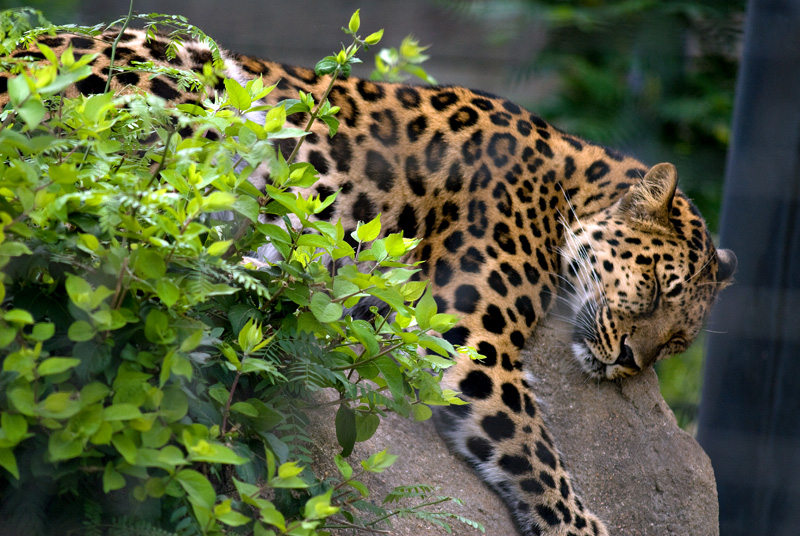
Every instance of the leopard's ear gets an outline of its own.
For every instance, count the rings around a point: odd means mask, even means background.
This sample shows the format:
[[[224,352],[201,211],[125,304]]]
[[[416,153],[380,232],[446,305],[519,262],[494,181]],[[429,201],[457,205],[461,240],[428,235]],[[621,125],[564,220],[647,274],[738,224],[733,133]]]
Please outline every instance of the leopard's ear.
[[[716,253],[718,262],[717,281],[718,283],[731,284],[737,265],[737,258],[733,251],[729,249],[718,249]]]
[[[677,171],[674,165],[667,163],[661,163],[652,167],[638,184],[633,185],[620,201],[620,209],[624,214],[632,219],[659,224],[666,227],[670,226],[669,216],[677,186]]]

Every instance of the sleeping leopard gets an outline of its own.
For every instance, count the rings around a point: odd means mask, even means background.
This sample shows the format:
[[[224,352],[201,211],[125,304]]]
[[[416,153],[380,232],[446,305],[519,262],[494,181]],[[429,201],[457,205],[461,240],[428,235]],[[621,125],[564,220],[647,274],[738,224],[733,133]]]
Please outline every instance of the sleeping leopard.
[[[700,213],[678,188],[676,168],[668,163],[649,167],[630,157],[565,133],[510,101],[463,87],[420,87],[350,78],[337,80],[328,99],[339,108],[340,132],[330,139],[321,124],[304,142],[298,157],[313,164],[321,175],[312,192],[324,195],[341,192],[324,216],[341,221],[347,231],[381,213],[386,230],[421,240],[410,261],[422,261],[422,275],[429,279],[439,310],[460,316],[460,323],[442,336],[454,344],[471,346],[485,357],[481,360],[459,359],[445,374],[442,386],[459,391],[468,404],[443,410],[438,417],[440,432],[454,451],[469,462],[484,481],[504,499],[522,535],[571,536],[608,535],[605,524],[581,503],[541,414],[519,355],[526,341],[557,299],[567,304],[573,327],[570,350],[590,378],[611,380],[633,375],[660,359],[685,350],[694,339],[719,290],[730,283],[737,261],[732,251],[715,248]],[[320,96],[330,81],[308,70],[223,51],[226,75],[241,82],[261,76],[266,85],[279,83],[268,103],[296,97],[298,90]],[[143,31],[126,29],[116,50],[118,63],[148,60],[161,65],[201,71],[212,56],[207,45],[186,41],[174,59],[166,59],[166,39],[147,40]],[[104,92],[112,43],[120,30],[112,30],[97,37],[62,35],[41,39],[58,53],[71,45],[76,54],[96,53],[91,75],[66,90],[66,96]],[[172,79],[127,72],[112,77],[111,90],[123,92],[138,88],[177,103],[196,103],[198,96],[179,89]],[[7,79],[0,73],[0,108],[7,103]],[[279,146],[286,155],[294,148],[292,140]],[[24,54],[43,58],[34,46]],[[267,172],[253,182],[267,183]],[[289,116],[299,124],[306,119]]]

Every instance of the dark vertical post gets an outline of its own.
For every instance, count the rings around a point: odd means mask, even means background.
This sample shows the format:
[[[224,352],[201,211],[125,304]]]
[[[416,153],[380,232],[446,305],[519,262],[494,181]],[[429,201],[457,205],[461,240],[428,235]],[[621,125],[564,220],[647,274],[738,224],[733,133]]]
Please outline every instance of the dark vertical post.
[[[739,266],[734,286],[724,291],[711,319],[698,438],[713,462],[719,491],[721,535],[728,536],[750,535],[793,536],[800,534],[800,0],[751,0],[747,17],[744,54],[738,81],[733,139],[728,158],[720,242],[736,252]]]

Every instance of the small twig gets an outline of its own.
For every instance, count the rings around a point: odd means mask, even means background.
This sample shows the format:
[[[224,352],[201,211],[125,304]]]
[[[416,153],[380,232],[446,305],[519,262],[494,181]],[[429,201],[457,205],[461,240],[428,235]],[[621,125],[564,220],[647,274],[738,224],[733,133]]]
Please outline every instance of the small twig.
[[[121,39],[124,32],[132,19],[134,0],[131,0],[129,6],[129,11],[124,23],[120,31],[112,45],[110,59],[109,58],[108,76],[104,91],[105,93],[109,92],[111,82],[113,75],[113,68],[117,46]]]
[[[150,180],[146,186],[145,190],[149,189],[164,168],[168,153],[171,140],[175,133],[175,131],[170,131],[165,142],[164,151],[162,155],[161,159],[153,173]]]
[[[116,286],[114,296],[112,300],[112,309],[116,310],[121,306],[123,291],[122,292],[123,278],[125,273],[129,262],[130,258],[126,256],[123,260]]]
[[[359,367],[363,365],[371,362],[385,355],[390,353],[408,343],[402,342],[397,344],[384,349],[384,350],[373,356],[365,360],[350,365],[335,367],[330,368],[329,370],[334,371],[342,371],[350,369]]]
[[[330,525],[326,524],[325,527],[327,529],[334,529],[349,528],[365,532],[380,534],[391,534],[391,531],[387,530],[379,529],[375,529],[350,523],[345,521],[341,521],[337,520],[335,525]]]
[[[220,430],[223,435],[227,432],[227,424],[230,411],[230,408],[235,391],[241,374],[242,366],[247,358],[247,354],[245,354],[241,360],[230,389],[228,398],[225,406],[223,418]]]

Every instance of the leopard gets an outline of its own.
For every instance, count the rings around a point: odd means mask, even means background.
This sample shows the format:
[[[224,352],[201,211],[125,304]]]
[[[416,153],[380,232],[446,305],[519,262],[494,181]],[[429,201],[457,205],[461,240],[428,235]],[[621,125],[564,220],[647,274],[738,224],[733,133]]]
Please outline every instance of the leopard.
[[[687,348],[696,337],[719,291],[732,282],[737,262],[733,251],[716,248],[700,212],[677,186],[677,169],[669,162],[648,166],[633,157],[566,133],[513,102],[488,93],[457,86],[423,86],[348,77],[336,79],[328,96],[340,119],[339,133],[330,138],[322,125],[315,125],[300,149],[298,157],[314,165],[320,176],[309,192],[326,197],[338,191],[338,197],[319,217],[340,221],[348,232],[381,214],[385,234],[395,232],[420,241],[408,262],[421,262],[421,277],[428,280],[439,312],[456,314],[460,322],[442,335],[451,344],[473,347],[482,359],[458,357],[442,378],[442,387],[456,390],[467,404],[448,406],[437,413],[437,426],[442,437],[505,502],[520,534],[527,536],[608,536],[608,526],[581,500],[543,416],[521,353],[527,340],[557,301],[565,305],[570,322],[569,351],[589,379],[619,381]],[[112,29],[96,36],[61,34],[40,38],[58,54],[71,47],[76,57],[93,53],[92,74],[63,91],[68,98],[105,92],[114,40],[119,40],[114,61],[129,65],[137,61],[201,72],[213,53],[203,42],[187,40],[178,47],[174,57],[167,55],[167,39],[135,29]],[[331,80],[311,70],[220,50],[226,76],[243,83],[258,77],[276,86],[265,105],[304,93],[321,96]],[[170,76],[150,76],[127,70],[112,75],[109,88],[115,92],[145,91],[176,104],[198,103],[198,95],[180,87]],[[7,104],[8,73],[0,73],[0,107]],[[14,53],[46,61],[34,43]],[[294,149],[295,140],[281,140],[278,148],[285,156]],[[252,182],[269,184],[269,170],[261,170]],[[294,125],[305,125],[306,117],[289,116]]]

